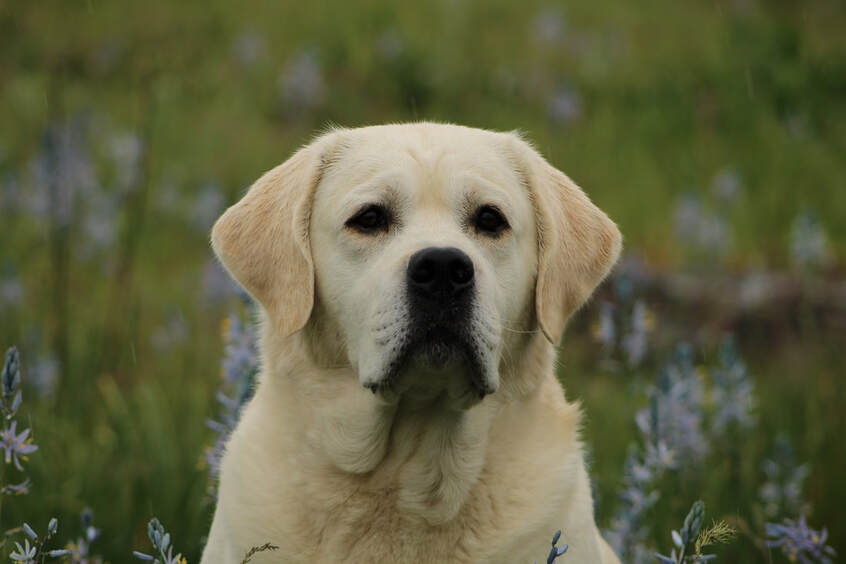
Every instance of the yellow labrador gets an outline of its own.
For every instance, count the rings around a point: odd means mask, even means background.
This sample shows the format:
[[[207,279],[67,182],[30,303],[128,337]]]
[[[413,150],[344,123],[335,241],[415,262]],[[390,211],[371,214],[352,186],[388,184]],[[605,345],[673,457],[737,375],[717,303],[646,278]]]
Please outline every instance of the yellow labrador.
[[[255,396],[245,409],[223,459],[217,508],[202,563],[238,563],[249,548],[271,542],[281,549],[257,555],[254,562],[404,562],[529,563],[545,559],[553,532],[562,528],[569,563],[618,563],[597,529],[579,435],[580,408],[566,401],[555,372],[555,351],[568,317],[584,303],[618,258],[622,239],[614,223],[564,174],[550,165],[519,135],[432,123],[333,129],[263,176],[215,224],[211,242],[221,262],[262,307],[261,372]]]

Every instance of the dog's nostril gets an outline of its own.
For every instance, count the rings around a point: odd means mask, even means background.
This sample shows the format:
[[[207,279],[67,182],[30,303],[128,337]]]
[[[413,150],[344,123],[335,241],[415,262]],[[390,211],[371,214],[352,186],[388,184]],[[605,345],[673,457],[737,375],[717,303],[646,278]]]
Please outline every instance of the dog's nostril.
[[[409,267],[409,276],[413,282],[420,283],[424,283],[431,282],[435,276],[435,269],[431,260],[422,260],[413,268]]]
[[[473,285],[474,269],[472,261],[465,253],[455,248],[433,248],[422,249],[414,254],[409,261],[407,273],[409,285],[414,291],[423,296],[442,298],[452,297]]]
[[[452,281],[457,284],[467,284],[473,277],[473,266],[471,262],[466,263],[460,260],[453,260],[449,266],[450,274]]]

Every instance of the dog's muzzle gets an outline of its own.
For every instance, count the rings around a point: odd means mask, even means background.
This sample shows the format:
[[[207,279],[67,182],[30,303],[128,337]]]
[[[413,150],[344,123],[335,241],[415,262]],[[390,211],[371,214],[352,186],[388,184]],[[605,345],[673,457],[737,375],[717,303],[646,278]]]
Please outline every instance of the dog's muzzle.
[[[454,247],[429,247],[417,252],[410,258],[407,268],[407,287],[411,318],[410,337],[408,344],[410,353],[416,353],[432,367],[444,366],[453,359],[462,359],[469,369],[472,383],[482,397],[490,392],[483,380],[478,350],[473,346],[471,323],[475,281],[475,269],[472,261],[466,253]]]
[[[408,324],[401,340],[391,347],[392,354],[383,379],[363,384],[374,392],[395,390],[403,372],[410,364],[417,363],[432,369],[440,369],[450,366],[462,366],[468,375],[470,384],[479,398],[496,391],[495,385],[491,385],[489,359],[483,358],[485,353],[474,335],[475,268],[472,259],[461,250],[451,247],[428,247],[411,255],[406,270],[406,296],[408,307]]]

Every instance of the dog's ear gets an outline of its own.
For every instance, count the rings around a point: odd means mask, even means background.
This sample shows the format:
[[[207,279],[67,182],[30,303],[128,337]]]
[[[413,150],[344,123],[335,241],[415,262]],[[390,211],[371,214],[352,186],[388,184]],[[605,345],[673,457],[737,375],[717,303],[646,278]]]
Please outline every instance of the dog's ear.
[[[622,243],[622,237],[615,223],[608,218],[568,176],[548,163],[536,150],[518,136],[512,136],[512,142],[518,161],[517,165],[529,190],[535,210],[538,236],[538,269],[536,283],[535,304],[537,320],[547,339],[555,345],[560,341],[567,319],[584,304],[598,284],[603,280],[619,257]]]
[[[212,246],[218,258],[230,274],[253,298],[259,302],[278,331],[287,336],[303,327],[310,317],[314,301],[314,273],[309,241],[309,221],[314,194],[338,132],[331,132],[319,138],[290,157],[287,161],[266,173],[253,184],[241,200],[226,210],[213,227],[211,236]]]

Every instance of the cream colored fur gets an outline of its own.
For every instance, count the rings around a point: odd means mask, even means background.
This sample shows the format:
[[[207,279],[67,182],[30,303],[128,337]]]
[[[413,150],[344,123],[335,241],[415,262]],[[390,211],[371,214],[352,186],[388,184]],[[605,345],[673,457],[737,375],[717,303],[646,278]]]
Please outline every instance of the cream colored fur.
[[[271,542],[281,549],[255,556],[253,562],[429,562],[529,563],[545,559],[552,533],[562,528],[568,562],[618,563],[597,530],[579,436],[580,408],[566,401],[555,371],[555,348],[568,317],[583,304],[617,259],[621,242],[617,228],[570,179],[550,165],[519,136],[443,124],[422,123],[332,130],[262,177],[213,227],[212,246],[230,273],[262,306],[261,371],[255,396],[247,406],[223,458],[218,503],[202,564],[238,563],[249,548]],[[381,382],[410,319],[404,289],[406,264],[413,253],[428,246],[452,246],[464,251],[474,262],[477,284],[470,331],[489,395],[480,400],[460,363],[436,369],[413,360],[390,387],[373,394],[363,386]],[[395,221],[387,233],[366,236],[343,226],[360,207],[376,202],[392,208]],[[468,215],[480,206],[494,204],[506,215],[511,228],[496,240],[477,233],[468,224]]]

